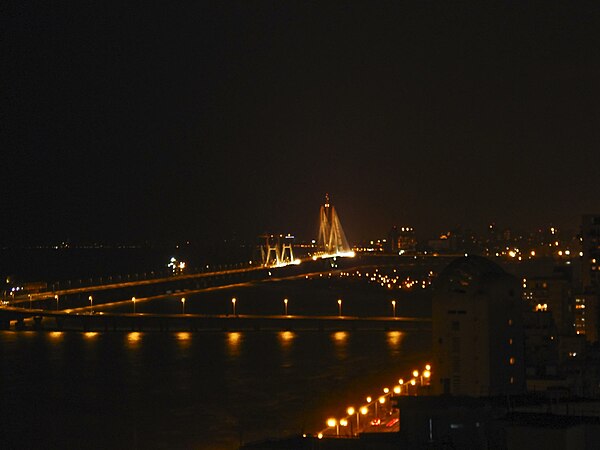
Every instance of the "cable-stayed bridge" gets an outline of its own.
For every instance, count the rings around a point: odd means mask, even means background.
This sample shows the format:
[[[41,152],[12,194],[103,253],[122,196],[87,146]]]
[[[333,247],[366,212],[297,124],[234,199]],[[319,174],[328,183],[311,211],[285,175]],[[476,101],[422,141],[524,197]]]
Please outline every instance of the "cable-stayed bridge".
[[[320,259],[338,257],[354,257],[355,255],[350,246],[347,239],[335,207],[331,204],[330,199],[327,193],[324,204],[320,206],[319,219],[319,228],[315,251],[310,255],[313,260]],[[265,240],[261,248],[262,265],[266,267],[280,267],[291,264],[301,264],[301,259],[294,258],[293,247],[293,242],[294,236],[290,235],[277,235],[267,234],[260,237]]]
[[[265,236],[262,264],[239,264],[234,267],[199,273],[179,273],[172,276],[68,288],[21,294],[10,298],[10,302],[4,301],[0,307],[0,328],[9,328],[13,322],[16,329],[23,328],[24,320],[31,320],[34,328],[41,328],[42,318],[50,319],[57,329],[63,329],[63,325],[70,323],[69,329],[102,330],[131,328],[136,330],[149,329],[193,329],[226,328],[224,323],[234,322],[238,329],[358,329],[406,329],[410,327],[425,328],[429,324],[424,319],[393,317],[358,317],[342,316],[340,308],[339,316],[290,316],[286,315],[260,316],[211,316],[185,313],[185,296],[213,290],[240,287],[267,280],[302,278],[332,271],[332,263],[323,260],[340,257],[344,259],[355,256],[349,245],[337,213],[328,196],[319,211],[320,224],[314,252],[302,260],[294,257],[293,236]],[[182,301],[182,314],[158,314],[136,313],[135,304],[140,302],[174,298]],[[109,309],[125,306],[133,310],[128,313],[111,313]],[[359,261],[353,261],[358,266],[363,264]]]

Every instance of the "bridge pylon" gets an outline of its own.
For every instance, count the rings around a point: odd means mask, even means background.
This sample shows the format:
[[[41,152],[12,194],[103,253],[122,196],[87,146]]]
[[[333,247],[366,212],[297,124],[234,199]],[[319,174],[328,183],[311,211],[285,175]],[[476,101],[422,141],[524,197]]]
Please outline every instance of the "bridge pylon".
[[[265,239],[265,244],[261,248],[261,253],[263,266],[268,266],[279,265],[281,262],[281,256],[278,243],[278,239],[275,238],[275,236],[267,234],[267,235],[260,236]],[[274,238],[276,240],[273,242]]]
[[[288,234],[284,236],[283,234],[278,235],[267,234],[260,236],[264,240],[264,244],[260,246],[263,266],[270,267],[275,266],[279,266],[299,263],[294,259],[293,246],[293,242],[294,236]]]
[[[353,254],[341,225],[341,223],[334,206],[330,202],[329,196],[327,193],[325,202],[320,209],[320,224],[317,245],[318,250],[325,256],[349,256]]]
[[[281,250],[280,257],[281,263],[294,263],[293,245],[293,241],[294,237],[289,234],[283,237],[279,236],[283,239],[281,242]]]

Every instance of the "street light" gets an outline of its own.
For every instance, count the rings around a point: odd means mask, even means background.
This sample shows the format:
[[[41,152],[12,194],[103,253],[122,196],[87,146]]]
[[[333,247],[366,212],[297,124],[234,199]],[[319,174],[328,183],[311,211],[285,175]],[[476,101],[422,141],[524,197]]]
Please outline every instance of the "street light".
[[[342,314],[342,300],[340,299],[337,300],[338,306],[339,315],[341,318]]]
[[[32,298],[31,294],[28,295],[29,299],[29,309],[32,309]]]
[[[91,312],[93,312],[93,298],[91,294],[88,298],[88,299],[90,303]]]
[[[287,317],[288,313],[288,300],[286,297],[284,300],[284,306],[285,314]]]
[[[182,308],[182,314],[185,314],[185,301],[186,301],[185,297],[183,297],[181,298]]]
[[[339,436],[339,424],[338,424],[336,419],[332,418],[331,418],[327,420],[327,423],[328,427],[332,427],[330,428],[336,427],[336,435]]]
[[[368,407],[366,406],[364,406],[360,408],[360,414],[365,415],[368,413]],[[357,412],[357,434],[359,431],[359,416]]]
[[[357,431],[358,433],[359,419],[359,412],[355,410],[355,408],[351,406],[349,407],[348,407],[346,411],[349,416],[351,416],[355,413],[356,413],[357,425]],[[351,425],[351,435],[353,435],[354,434],[352,428],[352,423]]]
[[[431,374],[430,370],[426,369],[427,370],[423,371],[422,376],[423,377],[426,379],[426,383],[429,384],[429,379],[430,381]]]
[[[346,427],[348,424],[348,420],[344,418],[343,418],[339,420],[339,424],[343,427]]]
[[[391,302],[393,310],[393,317],[396,317],[396,302],[397,301],[393,300]]]
[[[58,307],[59,297],[60,296],[56,295],[54,297],[56,301],[56,309],[58,312]]]
[[[232,302],[233,310],[233,314],[235,317],[236,313],[236,300],[237,302],[236,298],[232,298],[231,302]]]
[[[136,311],[136,299],[135,297],[131,297],[133,298],[131,299],[133,303],[133,312],[135,315]]]

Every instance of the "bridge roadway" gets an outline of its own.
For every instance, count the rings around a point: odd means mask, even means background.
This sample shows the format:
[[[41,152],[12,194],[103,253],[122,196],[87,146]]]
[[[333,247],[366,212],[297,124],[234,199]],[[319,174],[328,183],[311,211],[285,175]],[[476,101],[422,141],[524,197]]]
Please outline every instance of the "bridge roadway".
[[[57,331],[69,330],[78,331],[213,331],[275,330],[284,331],[306,330],[325,331],[383,330],[424,331],[431,329],[431,318],[399,317],[314,316],[286,315],[214,315],[193,314],[103,313],[77,313],[66,311],[54,311],[6,307],[0,309],[0,328],[9,329],[13,321],[16,330],[27,329]]]
[[[119,314],[101,311],[126,304],[131,304],[131,299],[122,300],[71,309],[53,311],[41,309],[28,309],[16,307],[16,305],[52,298],[56,295],[61,296],[94,292],[104,290],[112,290],[163,283],[174,283],[192,279],[230,276],[251,272],[265,271],[265,278],[271,281],[297,278],[341,270],[321,269],[316,272],[304,271],[291,275],[286,271],[299,266],[288,266],[288,268],[268,268],[257,266],[217,271],[115,283],[42,292],[12,300],[12,306],[0,307],[0,329],[8,329],[14,321],[16,329],[23,329],[27,326],[34,329],[68,330],[149,330],[259,330],[263,329],[282,330],[418,330],[430,329],[431,320],[426,318],[392,317],[313,316],[247,315],[150,314],[144,313]],[[144,297],[136,297],[136,303],[215,290],[250,285],[248,281],[237,282],[191,290],[187,289],[176,294],[169,293]],[[355,267],[370,267],[381,266],[380,261],[373,265],[373,258],[369,263],[356,261]],[[316,268],[308,260],[305,268]],[[412,262],[412,258],[406,258],[407,262]]]
[[[308,268],[311,273],[314,269],[315,265],[327,260],[320,260],[315,261],[310,258],[304,258],[299,265],[291,265],[274,268],[269,268],[262,266],[250,266],[207,272],[203,272],[156,278],[86,286],[33,293],[15,298],[11,301],[11,305],[22,304],[74,294],[90,294],[94,292],[153,285],[153,284],[174,283],[188,280],[218,278],[244,274],[284,270]],[[436,255],[404,256],[369,254],[364,254],[353,258],[339,258],[338,261],[346,260],[345,269],[350,267],[361,268],[379,267],[386,264],[386,259],[388,266],[392,261],[400,265],[411,265],[427,261],[429,265],[444,266],[450,261],[460,255]],[[320,272],[330,272],[333,268],[321,268]]]
[[[155,284],[168,283],[205,278],[220,277],[264,270],[269,270],[261,266],[256,266],[209,272],[204,272],[148,279],[114,283],[87,286],[34,293],[30,294],[31,298],[24,296],[13,301],[11,303],[15,304],[54,298],[55,295],[62,296],[76,294],[87,294],[99,291],[120,289],[139,286],[145,286]]]

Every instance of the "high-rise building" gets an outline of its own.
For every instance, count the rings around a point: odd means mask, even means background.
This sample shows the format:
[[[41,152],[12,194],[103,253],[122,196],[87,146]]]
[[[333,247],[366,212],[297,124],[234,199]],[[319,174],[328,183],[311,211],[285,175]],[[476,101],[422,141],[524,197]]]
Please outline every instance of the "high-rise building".
[[[591,343],[598,342],[600,315],[600,308],[598,294],[594,293],[575,294],[574,315],[574,320],[576,333],[579,335],[584,335],[586,340]]]
[[[593,291],[598,292],[600,285],[600,214],[593,215],[584,215],[582,219],[581,231],[582,243],[582,280],[584,291]]]
[[[453,261],[439,276],[434,288],[433,307],[433,357],[436,370],[432,385],[434,393],[479,397],[523,393],[525,388],[525,376],[521,289],[519,281],[494,263],[482,257],[468,256]]]
[[[570,335],[575,334],[574,323],[573,300],[572,287],[570,282],[564,273],[556,272],[550,276],[542,277],[534,277],[523,279],[523,297],[526,302],[529,309],[533,311],[549,311],[553,318],[558,333],[562,335]]]

